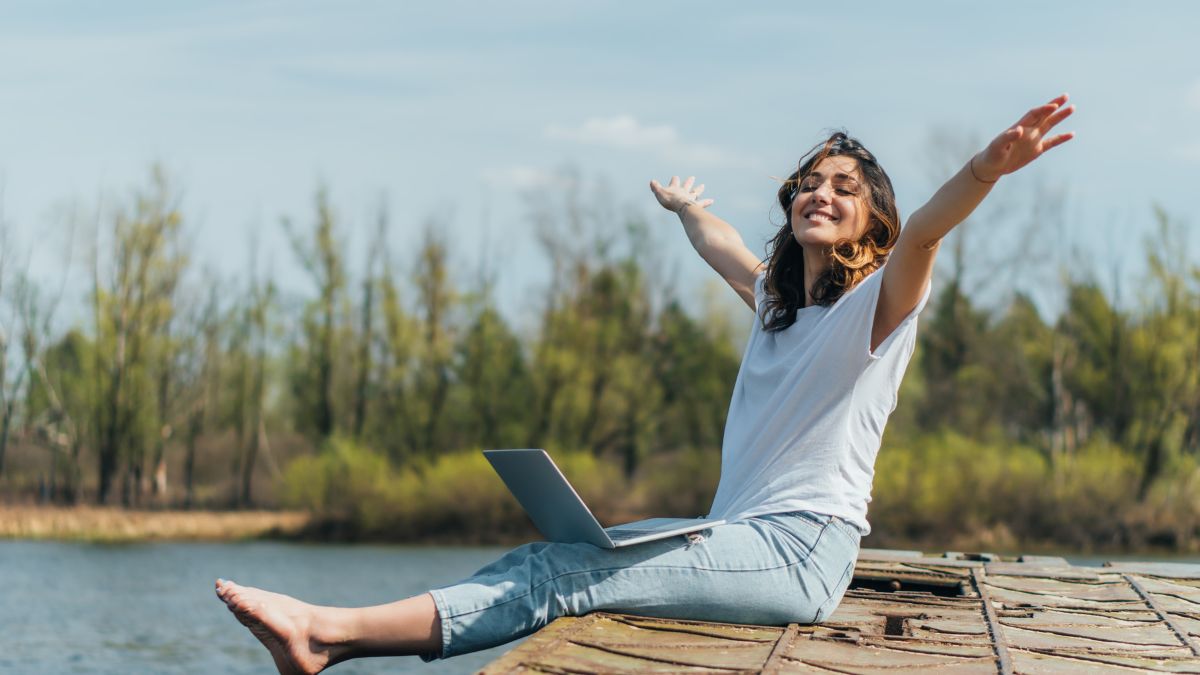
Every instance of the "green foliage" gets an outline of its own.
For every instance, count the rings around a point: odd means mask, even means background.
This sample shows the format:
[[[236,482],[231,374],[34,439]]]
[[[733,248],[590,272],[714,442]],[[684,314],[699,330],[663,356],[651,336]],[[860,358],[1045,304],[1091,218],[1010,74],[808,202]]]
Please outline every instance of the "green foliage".
[[[953,541],[977,541],[980,534],[1000,529],[1006,534],[1000,543],[1010,547],[1020,542],[1035,542],[1061,550],[1100,548],[1116,549],[1154,544],[1156,530],[1177,528],[1177,516],[1147,518],[1145,510],[1135,507],[1139,473],[1136,457],[1098,436],[1053,470],[1044,453],[1036,448],[999,441],[976,441],[951,432],[917,437],[910,442],[887,444],[877,460],[871,519],[879,542],[921,542],[944,546]],[[1185,487],[1172,480],[1160,484],[1163,490],[1176,489],[1180,495],[1195,486]],[[1197,523],[1194,496],[1186,523]],[[1193,472],[1188,480],[1198,480]],[[1195,537],[1195,528],[1187,536]]]
[[[468,538],[494,541],[530,532],[521,509],[480,451],[444,453],[431,460],[397,469],[379,454],[344,438],[332,438],[322,453],[294,460],[285,473],[283,493],[286,505],[313,511],[327,521],[348,530],[354,537],[392,539],[427,538],[449,540]],[[587,452],[555,452],[556,462],[588,503],[601,515],[613,511],[613,496],[621,493],[617,469],[604,465]]]
[[[159,170],[103,224],[95,254],[90,325],[25,341],[32,365],[11,435],[49,455],[37,459],[74,500],[85,484],[103,500],[118,480],[124,503],[137,503],[155,468],[170,466],[185,484],[184,497],[160,503],[249,505],[256,480],[262,494],[278,483],[281,502],[312,510],[365,536],[407,538],[485,531],[499,535],[524,520],[476,448],[551,447],[601,511],[618,516],[704,514],[717,483],[725,418],[750,317],[739,305],[735,316],[706,289],[675,289],[664,275],[655,238],[642,220],[617,213],[604,193],[568,190],[533,205],[533,217],[552,272],[548,285],[525,304],[541,313],[532,325],[516,325],[496,309],[487,273],[473,286],[457,248],[430,225],[418,247],[395,260],[387,249],[385,213],[363,266],[350,263],[340,222],[324,189],[317,192],[311,227],[301,233],[287,224],[293,251],[314,283],[302,298],[282,299],[251,269],[242,297],[226,298],[216,291],[230,284],[206,277],[204,292],[180,292],[188,266],[176,193]],[[1103,270],[1070,270],[1061,288],[1064,305],[1057,316],[1044,318],[1031,298],[1016,291],[1008,304],[988,310],[962,286],[967,257],[959,239],[950,276],[937,283],[878,463],[872,519],[882,538],[939,541],[994,531],[998,541],[1056,541],[1065,546],[1200,546],[1197,464],[1200,460],[1200,268],[1188,254],[1182,226],[1158,212],[1159,232],[1145,249],[1149,273],[1133,293],[1119,293],[1094,280]],[[35,314],[40,295],[8,291],[0,299]],[[6,485],[37,485],[37,474],[27,470]],[[717,295],[735,304],[726,286],[714,280]]]
[[[705,450],[690,447],[678,451],[655,454],[642,465],[632,493],[631,505],[637,507],[640,512],[657,516],[691,518],[704,516],[709,512],[719,479],[721,457],[719,451],[712,449]]]
[[[335,395],[335,376],[348,374],[338,367],[338,358],[344,354],[338,348],[347,344],[346,336],[353,334],[344,320],[346,279],[344,253],[339,236],[337,219],[329,202],[327,190],[322,187],[316,193],[315,202],[316,218],[309,241],[298,234],[287,219],[283,224],[290,234],[293,251],[316,287],[317,297],[304,305],[298,339],[291,345],[290,376],[296,427],[308,433],[319,441],[331,437],[337,424],[334,400],[344,400]]]
[[[871,513],[875,527],[894,536],[917,539],[932,533],[952,534],[1027,516],[1022,510],[1032,496],[1030,492],[1047,473],[1045,457],[1035,449],[1017,445],[989,443],[975,440],[954,432],[918,436],[910,443],[887,444],[880,452],[875,469],[874,496]]]

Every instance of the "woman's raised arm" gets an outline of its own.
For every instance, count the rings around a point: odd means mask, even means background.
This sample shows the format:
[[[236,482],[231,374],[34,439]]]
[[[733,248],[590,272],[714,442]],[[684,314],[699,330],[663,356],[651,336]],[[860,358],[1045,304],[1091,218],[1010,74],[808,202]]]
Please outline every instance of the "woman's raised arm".
[[[699,199],[704,190],[704,184],[696,186],[694,177],[689,177],[681,184],[678,176],[674,176],[665,187],[656,180],[650,180],[650,187],[659,203],[666,209],[674,212],[679,216],[689,239],[696,251],[734,290],[751,309],[755,308],[753,290],[754,278],[763,264],[745,245],[739,233],[730,224],[705,210],[713,203],[712,199]]]
[[[902,231],[885,267],[880,296],[874,319],[871,346],[873,351],[918,304],[931,277],[936,254],[942,238],[969,216],[1003,175],[1015,172],[1051,149],[1073,138],[1073,133],[1050,135],[1051,130],[1074,111],[1074,106],[1066,105],[1069,96],[1065,94],[1031,110],[993,140],[940,188],[927,203],[912,214]]]

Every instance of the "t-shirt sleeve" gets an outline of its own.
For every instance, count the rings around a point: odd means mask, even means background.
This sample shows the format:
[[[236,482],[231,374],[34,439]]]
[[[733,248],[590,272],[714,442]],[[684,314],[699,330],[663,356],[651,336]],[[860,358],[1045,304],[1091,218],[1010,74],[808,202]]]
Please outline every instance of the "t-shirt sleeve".
[[[929,299],[930,288],[928,283],[917,305],[883,341],[875,350],[871,352],[870,345],[875,313],[879,298],[885,265],[873,272],[839,301],[837,308],[839,312],[837,329],[846,345],[851,346],[856,356],[871,361],[881,358],[892,349],[894,344],[909,342],[915,338],[916,318]]]
[[[923,292],[916,306],[904,317],[900,323],[879,345],[873,352],[869,352],[870,358],[874,360],[882,358],[896,347],[898,343],[910,345],[915,342],[917,318],[926,305],[931,293],[931,282],[927,281]],[[870,332],[869,330],[865,343],[867,349],[870,350]],[[876,298],[873,308],[878,304],[878,292],[876,292]],[[882,283],[882,269],[878,275]]]
[[[766,272],[765,266],[760,273],[755,278],[753,285],[753,291],[756,316],[761,314],[762,307],[766,296],[765,286]]]

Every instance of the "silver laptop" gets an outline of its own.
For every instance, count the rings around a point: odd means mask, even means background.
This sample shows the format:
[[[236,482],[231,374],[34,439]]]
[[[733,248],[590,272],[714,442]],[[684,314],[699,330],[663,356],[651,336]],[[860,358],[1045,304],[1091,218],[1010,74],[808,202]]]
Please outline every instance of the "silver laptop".
[[[484,450],[487,458],[539,530],[549,541],[567,543],[584,542],[611,549],[689,533],[723,524],[724,520],[665,518],[653,518],[604,529],[546,452],[540,449]]]

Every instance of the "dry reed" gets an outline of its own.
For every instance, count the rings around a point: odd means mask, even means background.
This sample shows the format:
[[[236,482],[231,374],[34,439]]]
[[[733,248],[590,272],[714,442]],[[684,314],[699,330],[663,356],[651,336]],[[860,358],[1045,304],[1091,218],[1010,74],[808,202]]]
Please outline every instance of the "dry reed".
[[[220,541],[292,536],[302,530],[311,520],[307,513],[295,511],[155,511],[87,506],[67,507],[9,505],[0,507],[0,538],[76,540],[114,542],[133,541]]]

